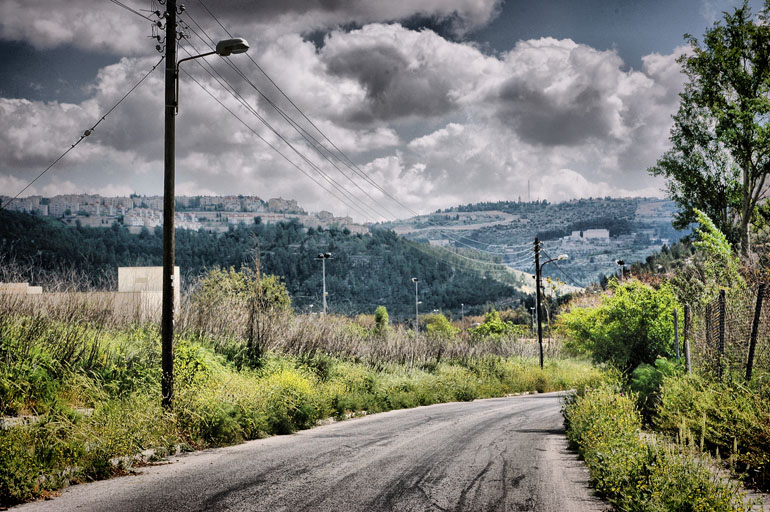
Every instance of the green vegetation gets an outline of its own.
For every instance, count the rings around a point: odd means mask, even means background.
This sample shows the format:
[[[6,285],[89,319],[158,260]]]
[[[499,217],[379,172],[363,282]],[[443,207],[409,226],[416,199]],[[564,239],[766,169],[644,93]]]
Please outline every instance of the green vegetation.
[[[371,310],[377,305],[385,305],[394,319],[401,319],[411,314],[414,301],[412,277],[417,276],[429,286],[430,293],[420,292],[424,310],[459,311],[461,302],[480,311],[484,304],[505,301],[523,302],[526,296],[519,290],[521,278],[498,265],[474,264],[444,249],[427,246],[399,237],[391,231],[375,230],[366,235],[355,235],[346,230],[306,228],[294,221],[275,224],[237,225],[224,234],[183,230],[176,231],[176,263],[183,272],[183,286],[190,286],[201,275],[215,267],[226,269],[254,268],[257,248],[262,273],[281,277],[296,309],[307,312],[310,305],[319,303],[322,277],[319,263],[313,258],[320,252],[330,252],[334,255],[326,264],[326,280],[330,311],[339,314],[351,314]],[[114,286],[118,266],[161,265],[162,232],[160,228],[132,236],[125,227],[116,224],[109,228],[68,227],[53,219],[0,210],[0,250],[5,262],[12,261],[21,266],[30,266],[20,277],[41,285],[49,276],[70,273],[74,278],[72,283],[82,287],[96,286],[103,288]]]
[[[766,178],[770,172],[770,157],[765,150],[770,129],[764,120],[770,112],[770,101],[767,92],[770,82],[770,62],[766,49],[770,41],[770,28],[767,23],[769,4],[765,4],[758,16],[754,16],[746,1],[731,13],[725,12],[721,21],[706,31],[701,43],[695,37],[686,36],[691,50],[679,59],[687,79],[670,137],[673,147],[649,170],[653,175],[667,177],[669,195],[681,208],[675,218],[675,226],[683,228],[696,220],[695,208],[704,211],[732,243],[740,243],[741,252],[746,256],[749,251],[749,227],[758,205],[763,198]]]
[[[616,386],[607,385],[578,395],[565,405],[564,414],[568,427],[567,436],[585,460],[597,491],[621,511],[700,511],[707,512],[748,511],[752,507],[744,502],[744,497],[735,486],[712,473],[713,462],[698,451],[689,438],[678,444],[659,442],[653,438],[640,436],[642,423],[633,397],[618,391]]]
[[[661,384],[659,395],[659,406],[653,419],[655,427],[673,437],[690,438],[701,447],[722,458],[728,462],[731,470],[745,478],[747,482],[765,490],[770,488],[770,384],[765,380],[752,381],[751,385],[742,385],[736,382],[721,382],[694,375],[690,376],[673,376],[665,378]]]
[[[42,309],[36,298],[0,297],[0,416],[12,416],[14,421],[0,429],[0,506],[31,500],[68,484],[124,473],[142,452],[150,460],[176,451],[231,444],[275,434],[283,434],[314,426],[319,420],[450,401],[501,396],[516,392],[557,390],[599,385],[605,375],[586,362],[552,357],[541,371],[527,342],[516,340],[473,340],[461,334],[441,315],[435,315],[429,335],[415,339],[413,333],[399,326],[388,326],[384,307],[365,326],[347,318],[291,314],[283,287],[268,275],[257,278],[252,272],[214,269],[202,279],[196,295],[183,302],[175,345],[175,411],[166,413],[160,406],[160,337],[157,326],[136,324],[133,319],[112,316],[108,304],[88,295],[68,294],[50,299]],[[260,351],[249,351],[253,339],[260,339]]]
[[[592,308],[574,308],[559,317],[560,324],[567,337],[565,347],[581,354],[591,354],[596,362],[606,362],[627,373],[641,364],[653,364],[658,356],[673,357],[673,310],[677,305],[676,297],[670,287],[665,285],[657,289],[635,280],[630,280],[621,284],[613,280],[610,285],[610,293],[602,297],[600,304]]]
[[[695,241],[648,261],[648,268],[657,261],[665,261],[669,272],[645,274],[642,266],[637,267],[638,278],[619,283],[613,280],[602,296],[580,296],[557,321],[570,351],[591,356],[597,363],[607,363],[620,370],[620,381],[614,388],[606,387],[572,399],[565,409],[570,440],[577,446],[591,470],[597,489],[622,510],[746,510],[735,487],[717,474],[730,475],[766,491],[770,483],[770,390],[766,365],[759,368],[751,382],[744,382],[743,373],[726,368],[722,378],[713,369],[717,357],[724,363],[726,356],[718,356],[707,342],[703,317],[707,305],[712,306],[721,289],[726,291],[726,312],[742,323],[750,321],[755,287],[762,271],[737,258],[727,239],[703,212],[694,211],[700,224]],[[685,303],[693,307],[689,335],[693,374],[687,376],[683,361],[674,361],[673,307],[681,312]],[[654,432],[640,436],[642,424]],[[691,497],[691,504],[677,501],[681,496]],[[746,361],[741,356],[741,371]]]

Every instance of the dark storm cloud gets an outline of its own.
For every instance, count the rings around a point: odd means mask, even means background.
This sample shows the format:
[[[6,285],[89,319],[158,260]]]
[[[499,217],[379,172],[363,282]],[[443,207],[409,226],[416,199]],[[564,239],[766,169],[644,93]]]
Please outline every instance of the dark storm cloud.
[[[449,98],[450,84],[444,77],[427,69],[414,69],[400,49],[388,46],[373,46],[361,48],[353,48],[334,55],[327,62],[327,69],[333,75],[353,79],[359,82],[366,92],[366,102],[345,113],[347,120],[358,123],[368,123],[378,120],[391,120],[410,116],[431,117],[447,114],[455,108],[456,104]]]
[[[591,138],[604,138],[609,136],[612,126],[612,117],[614,113],[606,101],[606,94],[597,88],[588,85],[578,91],[571,91],[569,101],[562,101],[546,93],[543,88],[524,83],[519,78],[513,78],[503,85],[497,98],[499,102],[498,119],[507,125],[512,126],[522,139],[532,144],[555,145],[574,145],[582,143]]]

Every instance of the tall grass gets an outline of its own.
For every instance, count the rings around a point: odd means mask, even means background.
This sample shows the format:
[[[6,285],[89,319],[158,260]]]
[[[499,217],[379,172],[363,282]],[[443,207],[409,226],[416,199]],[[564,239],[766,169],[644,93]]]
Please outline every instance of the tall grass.
[[[0,505],[22,502],[71,483],[109,476],[149,449],[159,456],[174,450],[219,446],[310,427],[322,419],[451,401],[498,396],[521,391],[547,391],[597,385],[605,376],[588,363],[549,357],[544,371],[538,367],[535,344],[515,339],[473,342],[469,337],[442,338],[415,334],[397,325],[380,334],[347,318],[268,313],[260,318],[265,349],[256,362],[246,358],[245,311],[240,305],[231,303],[203,314],[190,300],[183,300],[175,342],[175,412],[165,412],[160,405],[160,329],[137,312],[116,309],[108,294],[58,287],[60,293],[40,296],[0,295],[0,416],[13,417],[0,428]]]
[[[653,437],[641,437],[642,418],[635,406],[635,397],[619,392],[614,386],[605,386],[576,396],[566,404],[564,411],[568,427],[567,436],[583,457],[588,467],[596,489],[620,510],[654,512],[666,510],[716,512],[741,512],[751,510],[751,505],[736,486],[714,472],[715,463],[691,443],[672,444],[659,442]]]

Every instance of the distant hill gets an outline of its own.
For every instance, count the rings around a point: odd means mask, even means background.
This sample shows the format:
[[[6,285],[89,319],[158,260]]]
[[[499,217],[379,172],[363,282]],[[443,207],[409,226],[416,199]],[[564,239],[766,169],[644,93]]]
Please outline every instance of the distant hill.
[[[305,227],[295,221],[272,224],[235,225],[224,233],[183,230],[176,231],[176,260],[187,283],[208,268],[253,265],[258,246],[262,271],[282,277],[292,296],[294,307],[301,311],[319,310],[321,300],[321,265],[315,258],[319,252],[331,252],[334,256],[326,264],[329,311],[347,314],[371,312],[379,305],[385,305],[395,319],[411,316],[414,311],[414,286],[410,278],[419,277],[420,311],[430,312],[435,309],[459,313],[462,303],[467,313],[480,313],[485,304],[494,304],[498,307],[528,305],[533,300],[518,289],[528,286],[527,277],[494,263],[492,258],[462,250],[453,252],[408,240],[388,230],[378,229],[367,235],[350,233],[347,229],[318,229]],[[118,266],[144,266],[161,265],[162,233],[160,227],[133,235],[123,226],[115,224],[108,228],[70,227],[55,219],[0,210],[0,265],[13,261],[29,271],[27,278],[40,283],[49,274],[74,271],[81,274],[88,284],[108,285],[115,282]]]
[[[664,245],[676,242],[685,234],[674,229],[670,223],[676,206],[672,201],[650,198],[590,198],[559,203],[502,201],[462,205],[397,222],[385,223],[381,226],[411,239],[449,248],[472,248],[493,257],[514,269],[531,273],[535,269],[531,247],[536,236],[540,239],[547,254],[544,259],[568,253],[568,260],[544,267],[544,273],[573,285],[584,286],[596,281],[602,276],[617,272],[616,260],[624,260],[628,266],[635,261],[642,261]]]

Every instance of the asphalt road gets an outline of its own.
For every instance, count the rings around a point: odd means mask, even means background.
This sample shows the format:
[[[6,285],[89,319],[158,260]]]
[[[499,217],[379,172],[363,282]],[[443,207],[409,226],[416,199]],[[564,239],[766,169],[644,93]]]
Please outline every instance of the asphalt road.
[[[54,500],[35,502],[17,508],[23,512],[59,510],[98,511],[188,511],[211,510],[246,511],[492,511],[581,512],[610,509],[590,493],[587,469],[566,447],[558,394],[543,394],[438,405],[384,413],[318,427],[295,434],[254,441],[232,447],[198,452],[172,458],[170,463],[141,468],[138,475],[70,487]]]

